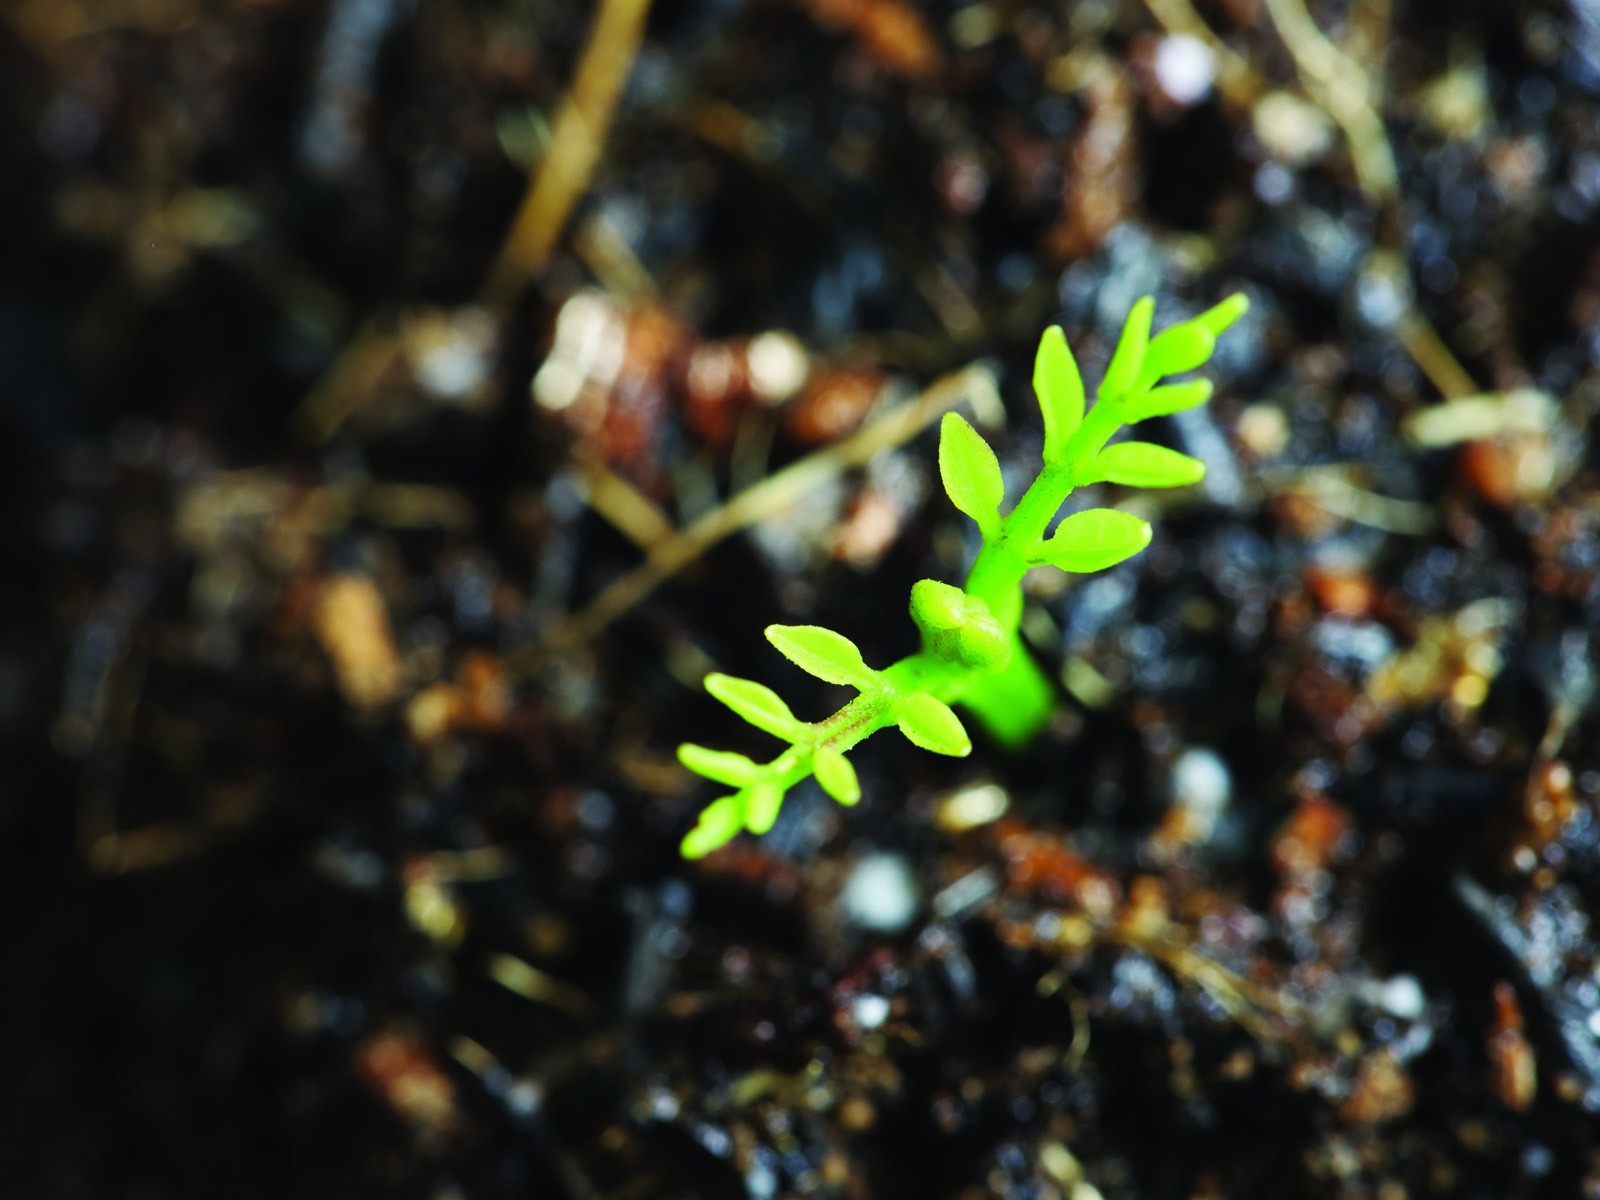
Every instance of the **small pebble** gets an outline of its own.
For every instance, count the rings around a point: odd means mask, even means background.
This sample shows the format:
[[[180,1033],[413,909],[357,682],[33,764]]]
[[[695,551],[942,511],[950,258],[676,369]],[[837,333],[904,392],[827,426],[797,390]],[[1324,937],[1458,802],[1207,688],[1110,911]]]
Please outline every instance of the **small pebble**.
[[[890,1014],[890,1003],[884,996],[868,993],[855,998],[851,1008],[852,1015],[859,1028],[866,1030],[875,1029],[882,1025]]]
[[[910,866],[904,857],[890,853],[872,853],[857,862],[840,895],[839,903],[846,919],[859,927],[876,932],[893,933],[904,929],[915,915],[919,901],[918,888]]]
[[[1190,813],[1201,827],[1201,837],[1208,837],[1216,821],[1228,807],[1232,793],[1231,774],[1221,757],[1208,748],[1197,747],[1186,750],[1179,755],[1173,766],[1173,791],[1175,801]]]
[[[1215,75],[1215,55],[1201,39],[1186,35],[1175,35],[1163,39],[1157,49],[1153,66],[1157,81],[1169,99],[1178,106],[1189,107],[1204,101],[1211,93]]]

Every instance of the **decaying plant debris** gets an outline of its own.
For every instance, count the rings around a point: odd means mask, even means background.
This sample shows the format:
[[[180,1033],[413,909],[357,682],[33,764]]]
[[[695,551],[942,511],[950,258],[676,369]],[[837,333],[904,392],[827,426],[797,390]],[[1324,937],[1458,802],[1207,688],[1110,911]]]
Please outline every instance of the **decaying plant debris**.
[[[1069,3],[624,0],[537,6],[508,0],[0,1],[0,213],[0,486],[6,502],[0,725],[8,953],[2,1164],[17,1196],[1065,1197],[1600,1197],[1600,732],[1594,674],[1600,613],[1600,492],[1589,431],[1600,396],[1600,22],[1588,1],[1463,6],[1408,0]],[[1063,684],[1062,714],[1030,750],[945,764],[873,743],[854,811],[797,793],[772,835],[685,865],[675,846],[707,797],[670,754],[685,737],[736,746],[743,735],[697,688],[708,669],[768,677],[767,622],[846,628],[875,662],[905,653],[909,582],[959,572],[970,530],[938,497],[930,426],[953,407],[990,429],[1018,479],[1040,444],[1026,380],[1040,330],[1061,322],[1094,376],[1132,299],[1151,291],[1169,321],[1242,288],[1252,313],[1218,350],[1219,397],[1163,434],[1211,466],[1205,487],[1164,499],[1155,544],[1108,576],[1035,586],[1023,631]]]

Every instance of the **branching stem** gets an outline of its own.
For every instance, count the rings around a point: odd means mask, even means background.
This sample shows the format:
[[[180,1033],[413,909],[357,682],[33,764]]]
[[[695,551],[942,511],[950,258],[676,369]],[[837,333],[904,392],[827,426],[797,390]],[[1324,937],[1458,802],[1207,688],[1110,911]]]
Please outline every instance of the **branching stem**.
[[[1091,509],[1066,517],[1046,536],[1061,507],[1079,485],[1102,481],[1148,487],[1175,487],[1199,481],[1204,464],[1164,447],[1136,441],[1107,446],[1124,424],[1202,404],[1211,391],[1205,380],[1158,387],[1164,378],[1189,372],[1209,359],[1217,336],[1246,310],[1243,296],[1236,297],[1150,340],[1151,300],[1137,304],[1101,385],[1098,402],[1085,413],[1082,381],[1059,328],[1042,339],[1034,380],[1045,420],[1045,463],[1010,512],[1002,516],[1004,485],[997,457],[972,427],[953,413],[943,417],[939,454],[940,475],[952,503],[977,523],[984,541],[961,589],[924,579],[912,589],[911,615],[923,633],[923,649],[879,671],[868,667],[853,642],[830,630],[812,626],[769,626],[768,639],[798,666],[827,681],[856,687],[858,696],[821,722],[800,723],[777,696],[758,683],[721,676],[707,680],[712,693],[755,725],[790,742],[790,747],[766,764],[690,745],[679,749],[685,765],[740,789],[708,807],[682,847],[689,858],[709,853],[744,829],[761,834],[771,827],[786,790],[812,773],[840,803],[855,804],[861,789],[843,754],[878,730],[895,724],[917,745],[946,755],[965,756],[972,744],[949,704],[960,703],[1006,746],[1024,745],[1050,719],[1057,690],[1021,641],[1022,581],[1029,568],[1047,564],[1071,573],[1101,570],[1138,553],[1151,539],[1147,523],[1115,510]]]

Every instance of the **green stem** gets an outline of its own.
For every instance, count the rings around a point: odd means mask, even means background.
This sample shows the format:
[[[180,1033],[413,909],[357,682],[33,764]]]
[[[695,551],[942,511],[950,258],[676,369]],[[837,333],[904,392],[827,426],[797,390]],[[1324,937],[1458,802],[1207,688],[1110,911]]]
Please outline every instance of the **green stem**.
[[[1013,634],[1013,652],[1005,667],[994,673],[975,676],[959,698],[960,705],[974,715],[992,738],[1011,749],[1020,749],[1040,733],[1053,717],[1057,707],[1057,685],[1031,655],[1017,635]]]
[[[982,598],[1012,639],[1012,655],[1006,666],[994,674],[975,676],[958,698],[998,742],[1017,748],[1032,739],[1052,717],[1056,703],[1055,686],[1018,637],[1023,601],[1021,582],[1030,565],[1027,557],[1076,486],[1076,466],[1095,457],[1122,424],[1122,396],[1097,402],[1062,449],[1059,460],[1046,466],[1001,524],[1000,535],[981,549],[963,585],[966,594]]]
[[[1005,627],[1014,632],[1021,618],[1020,584],[1029,566],[1026,555],[1042,539],[1049,524],[1076,486],[1076,466],[1096,456],[1122,423],[1122,398],[1102,399],[1091,410],[1068,441],[1058,461],[1046,466],[1001,524],[999,538],[986,543],[978,555],[963,587],[967,594],[982,597]]]

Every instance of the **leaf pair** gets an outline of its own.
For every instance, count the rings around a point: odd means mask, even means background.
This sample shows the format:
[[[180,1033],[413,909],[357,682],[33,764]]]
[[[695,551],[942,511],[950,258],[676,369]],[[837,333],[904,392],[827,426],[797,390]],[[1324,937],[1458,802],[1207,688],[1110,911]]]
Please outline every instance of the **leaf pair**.
[[[786,776],[794,761],[794,751],[787,751],[771,763],[759,764],[741,754],[685,743],[678,747],[678,758],[685,767],[704,777],[737,788],[733,794],[719,798],[704,810],[696,826],[684,840],[682,850],[686,857],[698,858],[720,847],[744,829],[758,835],[768,832],[775,822],[787,788]]]
[[[683,765],[695,773],[716,782],[742,789],[750,787],[771,770],[738,753],[711,749],[690,743],[679,746],[678,757]],[[860,797],[859,782],[853,767],[839,750],[823,745],[812,750],[812,768],[825,791],[840,803],[848,806],[857,803]]]
[[[758,836],[769,832],[775,822],[796,761],[794,749],[763,766],[741,754],[685,743],[678,748],[678,759],[692,772],[739,789],[704,808],[697,823],[681,843],[681,853],[688,859],[699,859],[721,847],[746,829]],[[924,750],[960,757],[971,753],[970,738],[951,708],[927,692],[913,692],[900,699],[894,708],[897,725],[906,737]],[[825,792],[842,805],[853,806],[862,794],[856,770],[841,751],[827,744],[811,747],[809,768]],[[775,723],[772,701],[786,713],[788,709],[766,688],[727,676],[708,676],[707,687],[738,713],[764,728]]]
[[[1100,389],[1101,400],[1124,398],[1139,402],[1145,393],[1166,395],[1124,414],[1128,423],[1185,409],[1204,402],[1211,390],[1209,383],[1200,380],[1165,388],[1153,388],[1159,380],[1197,369],[1210,360],[1218,338],[1248,310],[1248,298],[1239,292],[1200,314],[1150,337],[1154,308],[1153,297],[1142,298],[1132,309]]]
[[[782,785],[774,781],[762,781],[736,793],[719,798],[703,810],[696,825],[679,845],[684,858],[700,859],[730,841],[744,828],[759,836],[771,830],[781,806],[784,792]]]
[[[808,673],[825,681],[869,691],[883,687],[880,673],[867,666],[855,644],[842,635],[819,626],[772,626],[765,631],[769,641],[783,654]],[[774,691],[757,682],[720,673],[710,673],[705,680],[706,691],[752,725],[790,744],[802,740],[810,726],[796,718],[786,703]]]
[[[1158,380],[1199,368],[1211,358],[1217,339],[1248,310],[1248,298],[1239,292],[1191,319],[1171,327],[1151,339],[1154,297],[1141,298],[1130,312],[1097,394],[1102,402],[1126,398],[1149,390]],[[1084,416],[1085,394],[1081,375],[1059,325],[1046,330],[1037,353],[1033,380],[1045,425],[1044,462],[1055,463]],[[1202,390],[1198,381],[1179,385],[1150,407],[1163,410],[1127,417],[1128,422],[1173,412],[1202,403],[1210,394],[1209,383]]]
[[[701,857],[729,841],[743,828],[759,835],[767,832],[775,821],[795,768],[808,766],[828,794],[845,806],[858,803],[861,793],[857,774],[841,751],[827,744],[811,745],[817,727],[798,720],[777,693],[755,681],[713,672],[704,679],[707,691],[749,723],[794,747],[765,766],[737,753],[688,744],[679,746],[678,756],[683,765],[702,776],[739,789],[709,806],[681,846],[685,857]],[[858,648],[844,636],[819,626],[773,626],[766,630],[767,637],[778,650],[808,673],[829,683],[853,686],[864,692],[880,692],[886,687],[880,673],[866,665]]]
[[[739,789],[715,801],[703,811],[697,825],[684,840],[682,848],[685,857],[700,858],[721,846],[745,829],[759,836],[769,831],[775,822],[799,756],[791,750],[769,764],[758,764],[743,755],[687,743],[679,746],[678,757],[685,767],[707,778]],[[816,746],[810,753],[810,766],[823,790],[844,806],[857,804],[862,793],[857,774],[842,752],[829,746]]]

